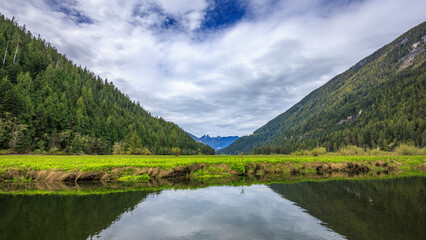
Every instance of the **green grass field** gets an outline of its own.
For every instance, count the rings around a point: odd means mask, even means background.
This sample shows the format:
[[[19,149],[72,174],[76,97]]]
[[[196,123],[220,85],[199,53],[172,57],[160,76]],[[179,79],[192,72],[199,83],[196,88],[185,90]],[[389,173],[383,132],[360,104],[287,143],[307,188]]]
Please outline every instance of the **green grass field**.
[[[231,156],[221,155],[212,156],[208,155],[177,156],[137,155],[0,155],[0,181],[25,181],[29,180],[46,181],[117,181],[140,182],[147,181],[152,178],[161,179],[182,177],[203,179],[234,176],[255,176],[260,177],[266,175],[282,176],[307,175],[315,176],[319,175],[324,176],[339,173],[345,173],[350,175],[394,171],[405,172],[409,171],[424,172],[426,155],[410,156],[335,156],[331,155],[309,156],[277,155],[235,155]]]
[[[181,188],[204,187],[212,185],[243,185],[261,183],[334,180],[343,178],[360,179],[412,176],[425,176],[426,156],[422,155],[412,156],[333,156],[329,155],[311,156],[271,155],[205,156],[175,156],[99,155],[0,155],[0,184],[0,193],[34,194],[63,192],[65,194],[73,194],[80,192],[91,194],[116,192],[145,189],[158,189],[174,187]],[[89,188],[83,191],[80,184],[75,188],[63,187],[56,187],[68,182],[77,182],[78,179],[81,183],[92,180],[102,183],[99,188]],[[189,178],[190,181],[181,181],[174,176]],[[149,181],[146,185],[133,185]],[[38,189],[44,185],[47,189]],[[58,188],[62,190],[50,190]],[[31,189],[32,184],[36,187]],[[109,182],[106,186],[105,181]],[[3,189],[5,185],[7,190]]]
[[[53,169],[65,171],[95,171],[110,170],[114,168],[128,167],[147,168],[157,168],[168,169],[179,166],[187,166],[195,164],[205,163],[210,165],[229,164],[241,164],[243,165],[251,163],[289,163],[293,164],[314,162],[331,163],[354,162],[362,162],[367,163],[380,160],[389,162],[391,164],[393,160],[397,161],[404,164],[413,166],[425,163],[426,156],[422,155],[418,156],[332,156],[325,155],[317,156],[266,155],[217,155],[213,156],[209,155],[174,156],[144,155],[0,155],[0,169],[14,168],[19,169],[23,168],[35,170],[51,170]]]

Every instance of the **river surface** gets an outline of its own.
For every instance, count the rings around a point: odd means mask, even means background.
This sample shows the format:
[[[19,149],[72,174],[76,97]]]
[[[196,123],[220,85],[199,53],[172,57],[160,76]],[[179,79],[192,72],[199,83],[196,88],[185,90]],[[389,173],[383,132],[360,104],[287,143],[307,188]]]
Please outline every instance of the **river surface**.
[[[334,181],[242,186],[216,186],[190,190],[180,190],[142,191],[81,196],[75,195],[36,195],[28,196],[0,195],[0,239],[165,239],[426,239],[426,210],[425,177],[370,180],[340,180]]]

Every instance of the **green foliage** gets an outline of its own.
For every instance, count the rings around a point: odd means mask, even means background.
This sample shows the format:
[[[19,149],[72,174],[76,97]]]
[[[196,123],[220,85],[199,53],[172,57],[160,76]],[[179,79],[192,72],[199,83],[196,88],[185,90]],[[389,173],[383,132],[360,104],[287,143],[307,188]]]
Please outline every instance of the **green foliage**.
[[[86,69],[79,67],[39,37],[35,37],[28,31],[0,14],[0,52],[2,59],[6,52],[5,64],[0,60],[0,150],[8,149],[12,152],[64,153],[71,154],[145,154],[173,154],[172,147],[179,147],[182,154],[215,154],[213,149],[195,141],[176,125],[161,118],[154,118],[137,103],[121,92],[112,83],[102,79]],[[13,61],[16,44],[19,44],[16,61]]]
[[[275,118],[249,136],[240,138],[219,153],[236,154],[240,152],[262,154],[282,153],[286,154],[297,151],[313,149],[320,146],[325,147],[328,152],[336,152],[347,145],[354,145],[364,149],[378,149],[384,151],[391,151],[401,143],[411,143],[415,146],[423,148],[426,144],[426,42],[424,36],[426,36],[426,21],[364,59],[343,73],[335,77],[321,87],[312,92],[288,110]],[[418,55],[411,60],[411,65],[404,66],[404,61],[411,58],[415,42]]]
[[[122,152],[123,146],[123,142],[121,141],[119,142],[114,143],[113,148],[113,153],[114,155],[121,154]]]
[[[245,172],[245,165],[243,163],[235,162],[230,164],[230,169],[233,170],[237,171],[240,174],[244,174]]]
[[[327,150],[323,147],[319,147],[312,150],[312,155],[315,156],[323,155],[327,153]]]
[[[300,150],[296,151],[290,154],[295,155],[303,155],[301,156],[311,155],[311,152],[307,150]]]
[[[179,156],[180,154],[180,148],[178,147],[173,147],[172,149],[173,153],[175,156]]]
[[[382,151],[378,149],[367,149],[365,153],[367,155],[375,156],[382,155],[386,155],[390,153],[383,151]]]
[[[344,147],[340,149],[339,149],[338,153],[341,155],[345,156],[356,155],[362,155],[366,152],[363,151],[365,150],[361,148],[353,145],[349,145]]]
[[[417,148],[414,146],[406,144],[402,144],[396,148],[394,152],[399,155],[425,155],[426,153],[426,148],[421,149]]]
[[[146,182],[151,178],[146,174],[142,174],[144,175],[140,175],[132,176],[134,175],[120,177],[119,180],[119,181],[128,182]]]

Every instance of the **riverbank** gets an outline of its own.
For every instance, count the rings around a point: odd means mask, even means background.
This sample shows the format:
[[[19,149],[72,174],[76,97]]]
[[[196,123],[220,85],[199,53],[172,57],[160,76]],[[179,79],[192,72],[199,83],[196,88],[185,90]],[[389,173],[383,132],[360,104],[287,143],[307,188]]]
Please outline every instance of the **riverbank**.
[[[327,156],[329,155],[315,156],[262,155],[225,156],[221,155],[211,156],[172,156],[100,155],[75,155],[71,156],[57,155],[1,155],[0,160],[0,182],[16,181],[61,182],[101,181],[144,182],[151,180],[184,178],[185,179],[209,179],[238,176],[266,177],[271,176],[287,177],[296,176],[313,177],[320,176],[321,178],[336,177],[343,174],[348,176],[362,174],[379,175],[385,173],[424,172],[426,168],[426,155],[415,156]]]
[[[286,176],[269,174],[261,176],[233,176],[217,178],[206,178],[184,179],[180,178],[166,179],[150,179],[145,182],[132,182],[112,181],[108,182],[102,181],[84,181],[74,182],[66,181],[62,182],[32,181],[12,181],[0,182],[0,194],[13,195],[94,195],[117,193],[145,191],[159,191],[167,189],[196,189],[205,188],[213,186],[248,186],[260,184],[267,184],[280,183],[291,184],[303,182],[322,182],[348,180],[354,181],[377,180],[385,180],[399,178],[426,177],[426,172],[408,171],[404,172],[395,172],[379,174],[376,172],[365,173],[354,175],[342,173],[323,176],[319,175],[306,175]]]

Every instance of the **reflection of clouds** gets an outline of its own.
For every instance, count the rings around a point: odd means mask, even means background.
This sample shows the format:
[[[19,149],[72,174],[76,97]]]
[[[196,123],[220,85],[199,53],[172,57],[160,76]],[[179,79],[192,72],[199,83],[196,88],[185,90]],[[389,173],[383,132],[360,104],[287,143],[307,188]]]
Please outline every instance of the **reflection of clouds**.
[[[118,0],[100,1],[14,0],[0,2],[0,12],[9,17],[15,16],[18,22],[27,26],[35,35],[39,34],[78,65],[86,66],[96,74],[107,78],[154,115],[176,123],[196,136],[209,135],[247,135],[290,107],[311,91],[415,25],[424,21],[425,0],[318,1],[314,0],[297,1],[291,0],[213,1],[201,0]],[[203,29],[206,19],[213,20],[213,28]],[[213,6],[218,6],[220,11],[211,11]]]
[[[323,226],[320,221],[306,213],[301,209],[263,185],[244,186],[244,194],[241,194],[241,187],[212,187],[194,190],[166,190],[157,195],[148,197],[132,211],[123,214],[119,220],[100,233],[101,239],[284,239],[344,239],[340,235]]]

